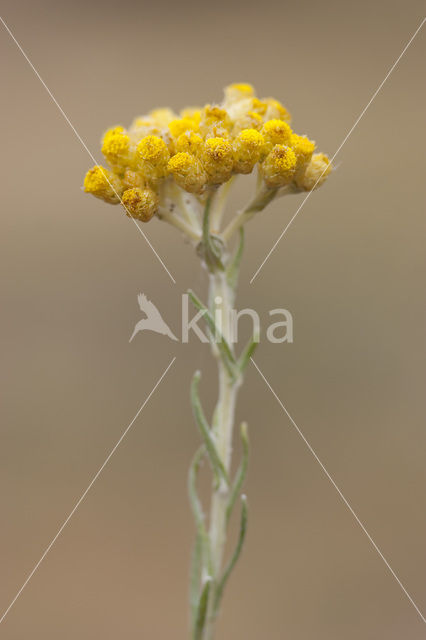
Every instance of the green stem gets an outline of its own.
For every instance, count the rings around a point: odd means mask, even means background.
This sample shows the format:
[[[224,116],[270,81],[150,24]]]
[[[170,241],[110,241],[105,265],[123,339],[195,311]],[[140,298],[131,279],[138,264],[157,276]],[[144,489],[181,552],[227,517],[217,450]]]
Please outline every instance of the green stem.
[[[176,228],[183,233],[192,240],[196,242],[200,240],[201,236],[201,233],[197,231],[194,227],[188,224],[188,222],[183,219],[179,216],[174,213],[170,213],[166,208],[160,207],[158,214],[159,219],[163,220]]]
[[[227,510],[229,502],[229,488],[223,480],[219,485],[213,486],[213,492],[211,504],[209,537],[210,541],[210,554],[213,585],[208,605],[203,640],[212,640],[216,615],[214,591],[220,583],[226,539],[227,519]],[[231,377],[217,349],[212,350],[218,360],[219,384],[219,396],[215,412],[215,437],[217,450],[228,476],[231,467],[232,443],[236,399],[239,385],[239,381]],[[216,321],[219,321],[222,335],[231,345],[231,311],[233,292],[227,281],[226,274],[222,272],[211,273],[210,284],[211,293],[209,297],[212,301]]]
[[[257,212],[261,211],[274,199],[277,194],[278,189],[269,189],[261,187],[249,204],[232,219],[222,233],[221,236],[224,241],[228,242],[234,234],[237,231],[245,225]]]

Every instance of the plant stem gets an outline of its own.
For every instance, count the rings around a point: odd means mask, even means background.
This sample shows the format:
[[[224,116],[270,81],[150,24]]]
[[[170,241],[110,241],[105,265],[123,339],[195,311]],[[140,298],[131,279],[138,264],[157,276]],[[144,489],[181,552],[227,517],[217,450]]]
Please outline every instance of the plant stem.
[[[219,384],[219,395],[215,413],[214,433],[218,453],[228,474],[230,470],[232,453],[232,441],[236,398],[240,381],[232,380],[220,356],[217,352],[217,348],[213,347],[213,352],[218,362]],[[227,508],[229,500],[229,489],[223,481],[217,486],[213,486],[213,492],[211,504],[209,537],[210,541],[212,579],[215,588],[221,577],[227,525]],[[227,281],[225,274],[221,270],[210,276],[210,298],[217,323],[223,336],[232,347],[231,322],[231,312],[233,292]],[[212,640],[216,615],[214,591],[213,587],[209,600],[203,640]]]
[[[174,213],[169,212],[165,207],[161,207],[158,213],[158,217],[162,220],[170,224],[182,232],[193,241],[200,241],[201,233],[197,231],[194,227],[189,224],[179,216]]]
[[[275,197],[277,193],[278,189],[272,189],[260,188],[256,193],[254,197],[249,204],[232,219],[224,230],[221,235],[224,241],[227,242],[234,234],[234,233],[250,220],[256,213],[264,209]]]

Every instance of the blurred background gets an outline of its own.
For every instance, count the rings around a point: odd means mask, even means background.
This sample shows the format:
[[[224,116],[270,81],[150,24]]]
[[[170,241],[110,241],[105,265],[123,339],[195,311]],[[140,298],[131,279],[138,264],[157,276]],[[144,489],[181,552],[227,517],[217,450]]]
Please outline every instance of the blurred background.
[[[199,442],[188,402],[188,387],[194,368],[203,370],[202,394],[211,409],[216,393],[216,372],[207,348],[193,339],[187,346],[147,332],[127,343],[140,314],[136,297],[141,290],[155,302],[174,331],[180,332],[180,294],[190,286],[203,296],[207,281],[192,250],[175,231],[155,220],[143,228],[177,282],[175,286],[133,224],[118,210],[82,193],[83,175],[93,163],[3,26],[0,30],[2,105],[1,335],[2,349],[0,478],[2,514],[0,608],[3,612],[172,358],[177,359],[112,459],[0,627],[3,640],[148,638],[182,640],[187,638],[187,583],[193,524],[186,496],[186,469]],[[425,357],[424,82],[425,29],[418,35],[336,159],[338,170],[307,203],[252,285],[249,280],[301,202],[302,195],[280,200],[249,224],[238,306],[255,308],[266,324],[270,308],[285,307],[294,315],[294,344],[272,345],[263,340],[255,360],[422,611],[426,611],[426,502]],[[102,130],[159,106],[179,107],[221,100],[223,86],[236,81],[253,83],[261,96],[275,95],[291,110],[295,129],[315,139],[320,149],[332,155],[422,20],[422,2],[267,2],[130,2],[4,2],[2,16],[96,158]],[[240,394],[237,418],[249,420],[252,447],[248,483],[250,522],[244,555],[229,584],[218,630],[219,640],[336,640],[425,638],[424,624],[253,367]],[[246,199],[251,179],[241,179],[230,202],[235,209]]]

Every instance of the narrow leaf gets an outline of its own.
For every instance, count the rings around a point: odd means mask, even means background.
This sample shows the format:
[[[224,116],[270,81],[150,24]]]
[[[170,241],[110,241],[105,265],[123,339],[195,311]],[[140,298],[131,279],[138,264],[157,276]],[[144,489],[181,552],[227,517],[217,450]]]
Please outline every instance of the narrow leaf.
[[[224,572],[215,592],[214,609],[214,613],[217,612],[227,581],[241,553],[246,534],[248,514],[246,496],[242,495],[242,508],[239,537],[236,548],[232,557],[227,567]]]
[[[224,267],[222,260],[222,252],[220,248],[221,240],[217,237],[210,234],[210,213],[212,200],[215,195],[215,192],[211,192],[207,198],[204,210],[203,219],[203,227],[202,232],[203,234],[204,256],[207,266],[213,271],[218,268],[223,271]]]
[[[201,533],[205,530],[204,523],[205,517],[200,500],[199,499],[196,487],[197,478],[200,465],[203,457],[206,453],[206,449],[203,444],[197,451],[193,459],[189,470],[188,481],[188,490],[190,502],[196,525],[197,531]]]
[[[208,604],[209,596],[212,583],[212,578],[209,577],[206,581],[202,591],[200,597],[197,608],[196,618],[193,636],[194,640],[201,640],[202,638],[206,620]]]
[[[201,404],[198,391],[198,387],[201,375],[199,371],[194,374],[191,386],[191,403],[195,418],[205,445],[206,449],[212,468],[217,480],[223,479],[229,487],[229,478],[222,461],[217,451],[210,427],[205,417]]]
[[[195,455],[190,466],[188,478],[188,488],[190,503],[194,517],[196,526],[196,538],[192,556],[190,580],[190,599],[191,619],[194,628],[198,605],[200,584],[203,567],[206,567],[207,571],[211,574],[211,563],[210,542],[205,525],[205,515],[197,491],[197,481],[199,469],[203,459],[206,454],[206,448],[203,444],[198,450]]]
[[[203,304],[192,290],[188,290],[188,295],[196,309],[203,312],[203,317],[211,333],[212,339],[218,339],[217,345],[221,354],[224,363],[231,378],[234,380],[236,375],[235,366],[236,364],[235,359],[227,342],[217,327],[213,317],[207,307]]]
[[[253,337],[253,338],[249,340],[242,353],[238,361],[237,365],[241,375],[245,370],[249,362],[259,343],[259,335],[257,332]]]
[[[201,536],[199,532],[197,532],[193,549],[191,561],[190,586],[190,590],[189,594],[192,628],[195,628],[198,604],[198,598],[201,574],[203,551],[203,545]]]
[[[244,229],[242,226],[239,231],[239,241],[238,246],[233,259],[227,269],[227,281],[231,289],[235,290],[237,283],[239,274],[240,266],[244,248]]]
[[[236,474],[232,487],[226,511],[226,523],[228,523],[235,503],[244,482],[247,473],[249,453],[248,427],[246,422],[243,422],[240,427],[240,432],[243,450],[241,462]]]

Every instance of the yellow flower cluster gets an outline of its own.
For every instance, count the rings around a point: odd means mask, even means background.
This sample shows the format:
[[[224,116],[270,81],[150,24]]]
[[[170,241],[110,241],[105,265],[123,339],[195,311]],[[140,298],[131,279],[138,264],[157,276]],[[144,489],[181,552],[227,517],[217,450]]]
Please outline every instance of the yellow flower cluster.
[[[310,190],[322,184],[331,170],[331,163],[325,154],[314,154],[315,144],[306,137],[293,133],[290,124],[290,116],[286,108],[273,98],[258,99],[250,84],[234,84],[226,87],[224,98],[220,105],[207,105],[202,108],[185,108],[178,115],[169,109],[157,109],[142,117],[136,118],[127,131],[119,125],[107,131],[102,140],[102,152],[110,168],[96,166],[87,173],[84,183],[84,190],[112,204],[121,202],[129,216],[145,221],[150,220],[161,207],[164,187],[172,183],[201,199],[207,191],[225,183],[235,174],[249,174],[257,166],[266,189],[278,189],[290,185],[294,191]]]

